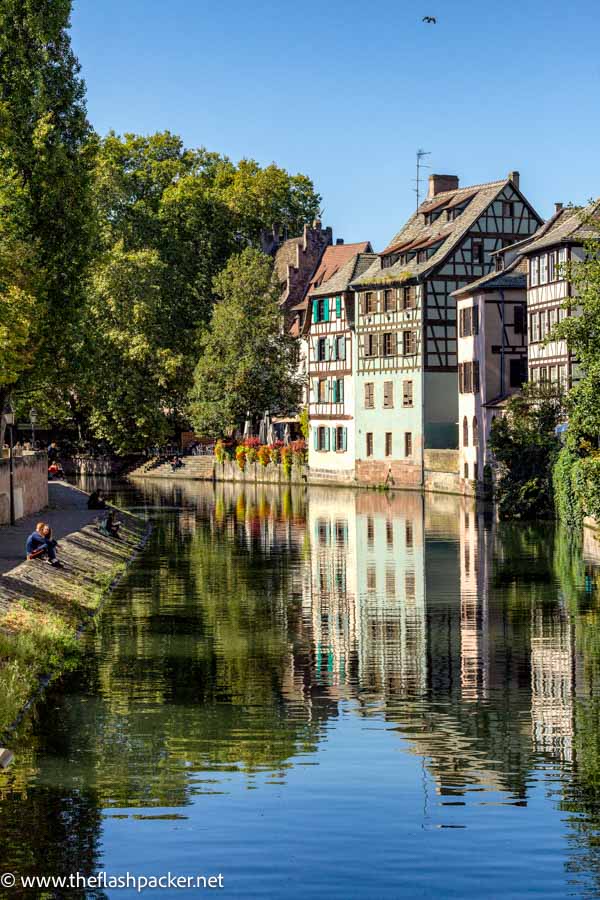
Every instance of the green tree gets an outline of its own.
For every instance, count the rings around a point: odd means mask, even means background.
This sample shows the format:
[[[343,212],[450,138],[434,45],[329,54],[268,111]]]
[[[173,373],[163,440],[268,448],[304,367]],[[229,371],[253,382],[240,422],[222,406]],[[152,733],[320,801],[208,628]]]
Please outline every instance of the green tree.
[[[295,341],[282,331],[279,305],[279,287],[274,278],[272,259],[254,249],[248,248],[240,254],[231,258],[225,269],[215,280],[217,299],[210,322],[201,339],[201,354],[195,373],[191,407],[191,418],[196,429],[201,433],[216,436],[224,434],[234,426],[243,422],[247,411],[257,416],[267,409],[284,412],[292,408],[298,403],[300,385],[296,370]]]
[[[274,165],[263,169],[251,161],[242,161],[237,168],[229,159],[203,149],[187,150],[179,137],[166,132],[147,136],[110,134],[99,143],[96,174],[96,200],[101,228],[101,252],[91,280],[86,323],[74,358],[74,387],[69,396],[75,397],[94,437],[106,439],[122,452],[160,441],[187,421],[185,415],[194,369],[201,352],[200,336],[209,323],[215,298],[214,280],[233,253],[249,242],[258,245],[262,231],[280,222],[297,229],[312,215],[320,200],[306,176],[292,176]],[[93,334],[91,345],[84,335]]]
[[[494,420],[491,432],[490,446],[498,464],[497,497],[500,517],[521,519],[552,518],[554,513],[552,482],[552,470],[560,448],[560,441],[554,431],[562,416],[562,399],[559,393],[548,387],[528,385],[521,395],[514,396],[508,403],[505,415]]]
[[[0,387],[0,408],[16,382],[35,366],[37,373],[51,366],[53,373],[59,372],[68,353],[69,339],[77,325],[85,288],[85,273],[91,254],[94,219],[91,210],[91,179],[94,151],[92,133],[86,117],[84,84],[79,77],[79,65],[71,49],[68,32],[71,0],[57,0],[42,3],[37,0],[0,0],[0,328],[5,329],[0,347],[0,369],[4,373]]]

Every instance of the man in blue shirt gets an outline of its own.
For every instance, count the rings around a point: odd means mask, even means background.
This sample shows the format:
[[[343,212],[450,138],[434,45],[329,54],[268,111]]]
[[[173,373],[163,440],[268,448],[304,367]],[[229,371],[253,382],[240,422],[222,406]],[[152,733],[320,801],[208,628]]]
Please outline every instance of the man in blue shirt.
[[[46,527],[45,522],[39,522],[36,527],[36,530],[29,535],[26,544],[27,559],[29,560],[46,558],[50,564],[56,567],[62,567],[56,556],[56,542],[47,538],[44,534]]]

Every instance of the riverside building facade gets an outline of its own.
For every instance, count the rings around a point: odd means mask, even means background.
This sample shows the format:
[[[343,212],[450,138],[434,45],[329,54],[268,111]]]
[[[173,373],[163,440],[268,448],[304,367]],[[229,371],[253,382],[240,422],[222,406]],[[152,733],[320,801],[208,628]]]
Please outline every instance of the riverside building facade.
[[[458,361],[456,303],[454,292],[491,272],[494,252],[534,234],[542,221],[520,190],[518,172],[511,172],[507,178],[491,183],[460,188],[457,176],[430,175],[428,197],[363,275],[353,280],[351,287],[356,293],[356,328],[357,362],[355,372],[356,419],[356,479],[363,482],[416,486],[424,482],[425,450],[458,448]]]

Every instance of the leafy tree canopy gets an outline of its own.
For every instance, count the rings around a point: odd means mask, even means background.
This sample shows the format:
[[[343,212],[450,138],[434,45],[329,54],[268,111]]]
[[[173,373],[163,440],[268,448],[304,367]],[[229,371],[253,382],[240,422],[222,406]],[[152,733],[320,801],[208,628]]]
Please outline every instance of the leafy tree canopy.
[[[244,421],[248,409],[254,415],[262,414],[264,410],[285,411],[295,406],[299,396],[299,384],[296,372],[294,340],[282,332],[279,305],[279,287],[274,279],[272,259],[255,249],[247,248],[240,254],[231,258],[225,269],[215,280],[216,302],[209,326],[201,337],[201,354],[195,373],[191,409],[192,422],[200,433],[218,436]]]

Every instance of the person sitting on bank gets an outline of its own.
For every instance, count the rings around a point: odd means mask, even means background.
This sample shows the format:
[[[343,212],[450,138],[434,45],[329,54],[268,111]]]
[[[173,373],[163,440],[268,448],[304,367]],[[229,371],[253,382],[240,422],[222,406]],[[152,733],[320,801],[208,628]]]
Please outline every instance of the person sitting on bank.
[[[48,473],[50,480],[58,477],[64,476],[64,471],[60,463],[55,460],[50,465],[48,468]]]
[[[109,535],[115,538],[119,538],[119,533],[122,523],[116,518],[116,514],[111,510],[108,514],[105,521],[105,528]]]
[[[106,509],[106,502],[104,498],[101,490],[94,490],[90,495],[88,499],[87,506],[89,510],[96,509]]]
[[[63,567],[57,558],[56,552],[58,545],[56,541],[52,539],[52,533],[50,528],[45,522],[39,522],[36,527],[35,531],[29,536],[26,543],[27,560],[46,559],[53,567]]]

